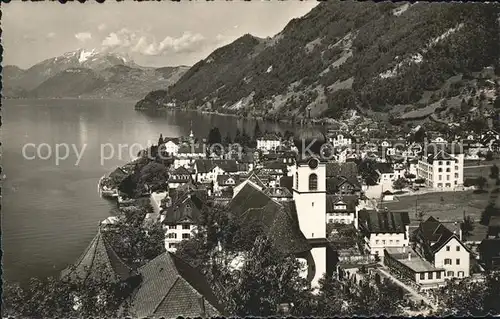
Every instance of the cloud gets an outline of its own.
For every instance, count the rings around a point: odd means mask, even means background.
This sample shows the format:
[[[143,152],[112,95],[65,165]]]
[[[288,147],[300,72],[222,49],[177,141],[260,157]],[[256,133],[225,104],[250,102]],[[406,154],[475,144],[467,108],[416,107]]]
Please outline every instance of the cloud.
[[[179,37],[166,36],[162,41],[158,41],[155,37],[142,33],[132,31],[125,28],[117,32],[112,32],[102,41],[102,46],[108,49],[115,50],[127,50],[149,56],[155,56],[164,55],[170,53],[181,53],[194,52],[202,48],[205,43],[205,39],[200,33],[185,32]]]
[[[51,39],[55,37],[56,35],[56,33],[52,32],[50,32],[45,36],[49,39]]]
[[[75,38],[77,38],[80,42],[84,42],[90,40],[92,37],[91,33],[87,32],[82,32],[75,34]]]
[[[99,25],[98,28],[99,31],[104,31],[107,27],[107,25],[103,23]]]

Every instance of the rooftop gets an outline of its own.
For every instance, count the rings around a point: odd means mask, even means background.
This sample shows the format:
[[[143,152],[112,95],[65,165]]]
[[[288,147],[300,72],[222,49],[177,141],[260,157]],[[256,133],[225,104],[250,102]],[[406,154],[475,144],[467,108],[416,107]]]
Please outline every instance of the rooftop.
[[[415,272],[423,272],[444,270],[444,268],[438,268],[434,267],[431,263],[423,259],[418,255],[409,247],[386,247],[385,250],[390,256],[406,266]]]

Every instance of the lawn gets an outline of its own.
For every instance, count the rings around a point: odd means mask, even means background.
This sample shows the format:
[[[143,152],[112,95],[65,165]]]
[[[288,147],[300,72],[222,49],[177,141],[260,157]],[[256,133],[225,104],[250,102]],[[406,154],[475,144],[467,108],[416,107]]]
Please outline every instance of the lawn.
[[[391,210],[404,210],[408,211],[412,221],[416,221],[416,217],[415,213],[416,203],[418,203],[418,209],[425,213],[424,220],[431,215],[443,221],[459,221],[463,219],[464,210],[466,215],[470,215],[474,220],[479,221],[482,212],[488,204],[490,197],[499,194],[491,194],[488,192],[480,194],[476,194],[471,191],[462,191],[460,192],[447,192],[431,193],[415,196],[403,196],[392,202],[383,203],[383,206]],[[496,197],[491,199],[499,202]]]

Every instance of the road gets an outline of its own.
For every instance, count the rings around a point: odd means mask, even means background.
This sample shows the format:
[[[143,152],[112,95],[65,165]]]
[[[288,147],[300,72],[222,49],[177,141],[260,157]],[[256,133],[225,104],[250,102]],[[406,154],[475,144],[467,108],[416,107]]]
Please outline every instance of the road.
[[[437,310],[437,305],[429,299],[421,294],[412,287],[409,286],[402,282],[387,271],[381,268],[378,268],[379,271],[383,273],[386,277],[393,281],[397,284],[402,287],[409,292],[412,296],[413,297],[418,300],[423,300],[425,303],[433,308],[433,310]]]

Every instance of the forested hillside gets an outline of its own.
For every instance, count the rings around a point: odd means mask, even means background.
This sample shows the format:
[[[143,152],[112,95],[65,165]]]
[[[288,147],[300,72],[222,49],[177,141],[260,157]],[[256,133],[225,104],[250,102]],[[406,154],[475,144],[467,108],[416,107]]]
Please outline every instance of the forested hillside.
[[[339,117],[348,109],[360,108],[375,111],[389,111],[401,105],[418,103],[426,92],[438,90],[453,75],[470,75],[488,66],[495,66],[498,72],[500,44],[498,17],[500,12],[498,4],[468,3],[381,3],[349,1],[328,1],[320,4],[302,18],[292,20],[281,32],[272,38],[259,39],[247,34],[230,44],[215,51],[205,59],[197,63],[163,94],[156,93],[138,104],[140,108],[158,107],[174,101],[178,106],[232,113],[259,115],[272,118],[303,116],[307,107],[311,107],[313,116]]]

